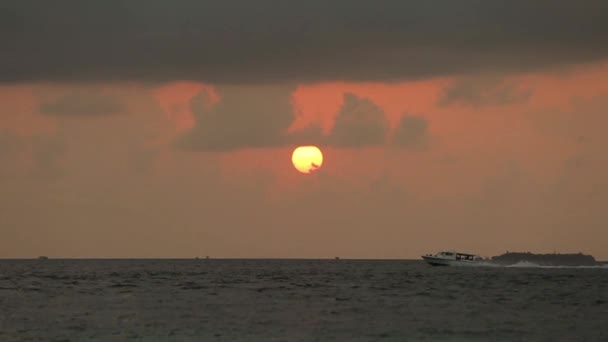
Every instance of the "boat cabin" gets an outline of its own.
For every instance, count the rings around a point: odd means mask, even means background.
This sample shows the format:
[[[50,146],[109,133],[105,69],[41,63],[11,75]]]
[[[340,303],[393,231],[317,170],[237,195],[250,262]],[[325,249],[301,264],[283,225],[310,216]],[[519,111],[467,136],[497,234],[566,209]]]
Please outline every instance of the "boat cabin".
[[[434,255],[429,254],[422,257],[425,261],[431,265],[436,266],[448,266],[453,265],[457,266],[466,265],[471,265],[478,264],[478,262],[483,260],[480,256],[473,254],[453,252],[454,251],[441,251]]]
[[[454,260],[473,261],[478,260],[481,258],[479,256],[472,254],[463,253],[449,252],[442,252],[444,251],[440,252],[435,256],[442,258],[450,259]]]

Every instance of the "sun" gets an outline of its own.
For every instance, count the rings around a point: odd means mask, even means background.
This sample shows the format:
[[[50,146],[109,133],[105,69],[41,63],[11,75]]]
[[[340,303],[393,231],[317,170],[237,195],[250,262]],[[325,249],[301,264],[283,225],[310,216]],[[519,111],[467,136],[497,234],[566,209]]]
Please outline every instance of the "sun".
[[[292,156],[292,162],[294,166],[299,172],[303,173],[308,174],[320,168],[323,162],[323,155],[321,151],[318,147],[314,146],[299,146],[293,151]]]

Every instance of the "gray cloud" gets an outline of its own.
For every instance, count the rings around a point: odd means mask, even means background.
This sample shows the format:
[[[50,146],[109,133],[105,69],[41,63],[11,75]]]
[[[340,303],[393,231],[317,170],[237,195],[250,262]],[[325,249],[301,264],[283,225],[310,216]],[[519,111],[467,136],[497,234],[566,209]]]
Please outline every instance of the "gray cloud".
[[[369,99],[360,98],[350,93],[344,94],[344,102],[336,116],[334,126],[329,135],[324,135],[320,126],[315,123],[301,130],[288,133],[289,128],[295,119],[294,109],[291,100],[292,87],[284,86],[226,86],[216,89],[221,99],[217,104],[211,105],[205,92],[201,93],[191,100],[191,108],[196,120],[194,128],[178,138],[175,144],[178,148],[196,151],[227,151],[250,148],[278,147],[310,144],[348,148],[382,145],[385,141],[389,126],[383,110]]]
[[[514,84],[508,82],[503,79],[495,77],[471,77],[460,79],[453,84],[446,88],[444,93],[438,101],[439,106],[447,106],[455,104],[461,104],[473,106],[498,105],[506,105],[525,102],[531,97],[532,93],[531,89],[523,89],[519,88]]]
[[[112,96],[100,93],[92,92],[75,92],[64,96],[54,101],[42,103],[40,107],[41,113],[59,117],[99,117],[118,114],[122,113],[125,109],[123,103],[116,98]]]
[[[365,98],[360,98],[355,95],[347,92],[344,96],[344,102],[336,117],[334,126],[328,138],[328,144],[337,147],[361,147],[379,145],[383,144],[385,140],[389,125],[384,112],[380,107],[370,100]]]
[[[418,148],[426,148],[428,141],[428,121],[425,117],[410,115],[403,115],[401,118],[397,127],[393,140],[394,145],[403,147]]]
[[[317,124],[311,124],[303,129],[293,132],[288,135],[286,143],[289,145],[316,145],[328,143],[326,142],[327,137],[323,135],[322,128]]]
[[[189,0],[170,2],[159,0],[109,0],[92,3],[73,0],[46,2],[22,0],[3,2],[0,14],[0,39],[3,43],[0,58],[0,82],[37,81],[103,81],[114,80],[163,81],[179,79],[219,83],[227,83],[342,80],[394,80],[483,71],[504,71],[523,70],[599,60],[608,57],[608,4],[603,0],[573,2],[532,0],[503,2],[468,0],[441,3],[407,0],[337,0],[329,2],[318,0],[279,3],[266,0],[205,1]]]
[[[188,150],[227,151],[245,148],[273,147],[285,145],[288,141],[286,135],[289,127],[295,118],[294,109],[291,102],[291,94],[294,88],[287,86],[261,86],[257,87],[235,86],[227,86],[216,89],[220,97],[220,102],[212,106],[208,104],[206,93],[200,93],[191,102],[191,108],[196,120],[195,127],[184,135],[180,137],[176,143],[178,147]]]

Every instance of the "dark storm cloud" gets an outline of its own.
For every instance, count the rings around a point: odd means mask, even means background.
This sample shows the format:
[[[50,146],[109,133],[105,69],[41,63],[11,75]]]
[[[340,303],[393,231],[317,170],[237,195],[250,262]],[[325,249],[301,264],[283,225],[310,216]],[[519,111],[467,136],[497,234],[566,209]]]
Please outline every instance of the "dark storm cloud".
[[[492,77],[469,77],[460,79],[448,87],[438,101],[438,105],[445,106],[456,104],[460,104],[473,106],[498,105],[507,105],[525,102],[531,97],[532,93],[531,89],[522,89],[516,85],[508,82],[500,78]]]
[[[428,120],[424,117],[412,115],[403,115],[401,118],[397,127],[393,140],[394,145],[402,147],[417,148],[424,148],[428,142]]]
[[[345,80],[394,80],[483,71],[510,71],[597,60],[608,57],[608,2],[602,0],[572,1],[491,1],[469,0],[453,1],[363,0],[253,1],[245,0],[231,1],[191,0],[175,1],[153,0],[58,1],[8,0],[0,3],[0,82],[49,80],[54,81],[100,81],[115,80],[160,81],[184,79],[221,83]]]
[[[350,93],[345,93],[342,107],[336,116],[334,126],[328,138],[328,144],[337,147],[357,147],[374,146],[383,144],[385,140],[389,125],[384,112],[380,107],[370,100],[365,98],[360,98],[355,95]]]
[[[54,101],[42,103],[40,107],[41,113],[59,117],[96,117],[119,114],[124,111],[124,105],[116,98],[112,96],[104,94],[92,92],[75,92],[64,96]]]

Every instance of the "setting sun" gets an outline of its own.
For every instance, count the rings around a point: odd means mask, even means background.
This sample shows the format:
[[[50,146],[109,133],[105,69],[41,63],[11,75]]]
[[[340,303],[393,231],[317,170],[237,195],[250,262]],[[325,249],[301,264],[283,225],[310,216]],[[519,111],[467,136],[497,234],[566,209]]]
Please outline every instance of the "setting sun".
[[[314,146],[301,146],[296,148],[293,152],[292,157],[292,162],[294,166],[299,172],[308,174],[320,168],[323,162],[323,155],[321,151],[318,147]]]

